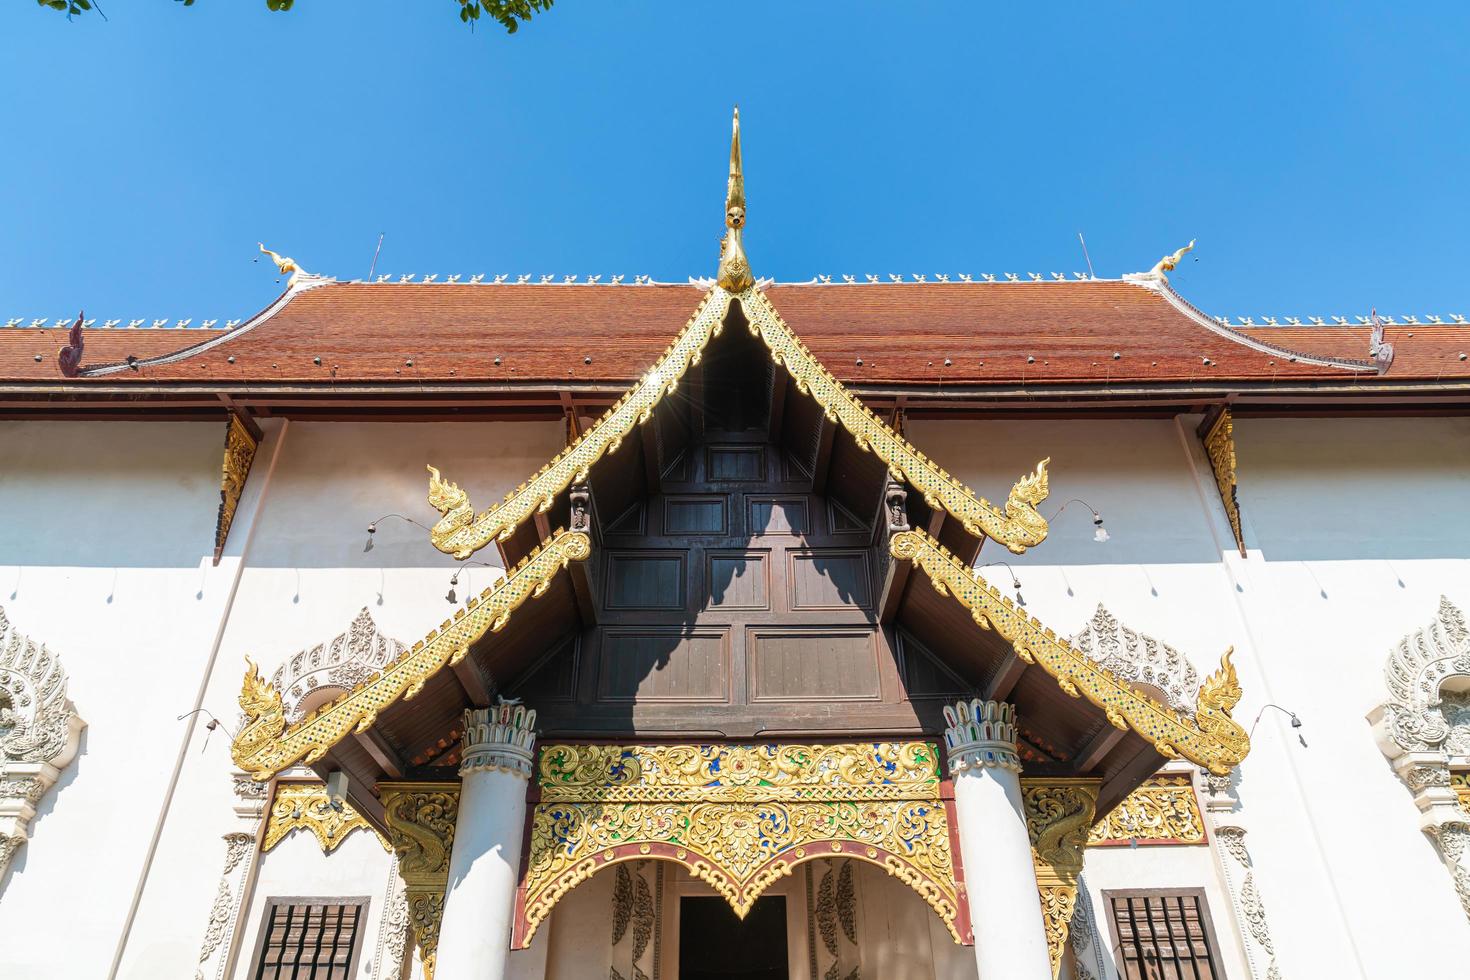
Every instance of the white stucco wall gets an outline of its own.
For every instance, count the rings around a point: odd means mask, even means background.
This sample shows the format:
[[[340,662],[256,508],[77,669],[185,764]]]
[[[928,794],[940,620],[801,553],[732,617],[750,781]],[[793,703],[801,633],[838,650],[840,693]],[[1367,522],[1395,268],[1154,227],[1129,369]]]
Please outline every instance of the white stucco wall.
[[[210,565],[223,424],[95,422],[0,423],[0,603],[15,626],[60,654],[71,676],[71,697],[88,726],[78,758],[41,802],[30,836],[0,884],[0,940],[8,969],[63,978],[193,976],[223,862],[222,834],[237,830],[226,733],[176,718],[193,707],[212,659],[202,704],[230,728],[246,653],[268,673],[293,652],[336,637],[366,605],[381,632],[411,644],[444,618],[452,560],[429,547],[424,530],[394,520],[382,523],[372,552],[362,552],[367,522],[397,511],[429,524],[424,463],[436,462],[483,507],[530,474],[562,444],[557,423],[270,423],[220,567]],[[1044,455],[1053,457],[1048,515],[1074,496],[1103,512],[1112,540],[1096,544],[1088,509],[1075,503],[1054,520],[1050,540],[1022,557],[988,545],[980,561],[1007,561],[1020,578],[1027,608],[1061,633],[1075,632],[1101,601],[1127,625],[1185,650],[1205,673],[1232,644],[1246,694],[1235,714],[1248,728],[1268,701],[1299,713],[1306,749],[1276,711],[1263,716],[1238,786],[1252,854],[1284,977],[1426,976],[1455,970],[1470,933],[1443,866],[1418,828],[1417,810],[1374,743],[1364,714],[1384,698],[1383,667],[1393,643],[1432,620],[1441,594],[1470,609],[1470,423],[1457,419],[1236,420],[1240,497],[1250,557],[1237,556],[1189,418],[1178,422],[911,422],[911,439],[993,502]],[[1236,944],[1226,896],[1204,848],[1144,848],[1093,853],[1087,871],[1090,888],[1205,887],[1222,945]],[[378,846],[364,835],[330,858],[308,858],[298,837],[264,858],[238,937],[249,957],[260,900],[271,894],[383,894],[386,855],[358,862],[372,892],[328,885],[361,845]],[[594,900],[595,879],[566,898],[538,954],[517,956],[516,975],[533,976],[575,959],[578,933],[557,927],[577,902]],[[471,567],[460,596],[491,583],[492,570]],[[136,895],[140,895],[119,970],[109,973]],[[997,566],[984,573],[1009,592],[1010,574]]]

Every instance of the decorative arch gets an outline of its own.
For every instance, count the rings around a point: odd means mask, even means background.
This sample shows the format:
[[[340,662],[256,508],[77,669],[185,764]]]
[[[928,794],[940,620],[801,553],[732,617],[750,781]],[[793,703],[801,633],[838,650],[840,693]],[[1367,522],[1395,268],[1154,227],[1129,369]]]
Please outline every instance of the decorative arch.
[[[1389,697],[1368,716],[1379,744],[1421,811],[1421,829],[1434,843],[1447,868],[1466,916],[1470,917],[1470,801],[1470,793],[1461,793],[1455,783],[1463,783],[1470,768],[1470,630],[1463,611],[1442,595],[1435,621],[1403,638],[1394,649],[1384,670]]]
[[[1118,677],[1153,688],[1163,695],[1161,699],[1180,713],[1191,714],[1196,710],[1200,678],[1197,669],[1186,655],[1170,645],[1126,627],[1100,602],[1093,616],[1071,642],[1072,646]]]
[[[946,801],[941,797],[938,752],[931,742],[816,745],[551,745],[542,747],[537,770],[542,796],[533,809],[528,859],[517,909],[514,945],[523,949],[563,895],[607,866],[651,858],[674,862],[712,886],[742,918],[762,892],[801,864],[819,858],[841,856],[873,863],[908,884],[940,917],[957,943],[971,942],[963,889],[957,882]]]
[[[293,724],[300,721],[312,708],[321,705],[319,698],[334,692],[338,695],[348,692],[380,671],[407,649],[405,644],[378,631],[367,607],[363,607],[346,631],[329,641],[295,653],[272,674],[271,683],[282,695],[286,721]]]
[[[85,724],[67,695],[67,675],[57,654],[14,629],[0,608],[0,875],[4,874],[10,860],[28,838],[28,829],[37,804],[75,757]]]

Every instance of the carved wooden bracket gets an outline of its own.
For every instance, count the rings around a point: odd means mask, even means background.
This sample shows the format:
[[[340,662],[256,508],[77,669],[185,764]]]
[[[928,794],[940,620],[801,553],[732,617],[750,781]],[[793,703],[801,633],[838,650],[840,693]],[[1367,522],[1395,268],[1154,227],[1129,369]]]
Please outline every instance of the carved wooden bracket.
[[[1247,554],[1243,538],[1237,495],[1236,468],[1236,457],[1233,439],[1233,420],[1229,408],[1223,408],[1216,414],[1207,416],[1198,431],[1207,454],[1220,496],[1240,554],[1244,558]]]
[[[217,520],[213,564],[218,565],[261,438],[259,430],[233,411],[229,416],[225,441],[222,467],[220,503]]]
[[[433,980],[439,934],[457,819],[461,787],[459,782],[430,783],[426,782],[379,783],[390,843],[399,858],[399,873],[405,884],[409,911],[409,923],[423,963],[426,980]]]
[[[1040,896],[1053,975],[1058,976],[1076,901],[1077,889],[1089,833],[1092,827],[1101,780],[1073,779],[1026,779],[1022,778],[1022,805],[1032,845],[1033,860]]]

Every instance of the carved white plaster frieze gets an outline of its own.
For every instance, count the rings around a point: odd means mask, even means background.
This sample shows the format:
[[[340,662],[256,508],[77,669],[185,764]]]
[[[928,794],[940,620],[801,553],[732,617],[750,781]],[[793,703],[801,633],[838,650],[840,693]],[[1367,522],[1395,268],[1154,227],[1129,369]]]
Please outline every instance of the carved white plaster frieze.
[[[1185,655],[1173,647],[1147,635],[1135,632],[1124,625],[1100,603],[1092,618],[1071,641],[1072,645],[1109,671],[1126,680],[1150,685],[1162,692],[1170,706],[1187,715],[1194,714],[1200,682],[1198,671]]]
[[[67,675],[57,654],[14,629],[0,608],[0,877],[11,859],[28,838],[30,820],[35,816],[37,804],[75,757],[84,723],[67,696]]]
[[[346,692],[381,669],[405,650],[405,644],[379,632],[368,610],[365,606],[346,631],[330,641],[299,652],[288,659],[272,676],[272,683],[281,693],[288,723],[296,723],[306,714],[305,703],[316,691]]]
[[[1464,913],[1470,918],[1470,855],[1465,842],[1470,839],[1470,817],[1451,784],[1452,769],[1470,768],[1470,655],[1470,627],[1462,610],[1442,595],[1435,621],[1401,639],[1392,652],[1384,671],[1389,697],[1368,716],[1378,744],[1413,797],[1421,815],[1420,828],[1433,842],[1450,875]]]

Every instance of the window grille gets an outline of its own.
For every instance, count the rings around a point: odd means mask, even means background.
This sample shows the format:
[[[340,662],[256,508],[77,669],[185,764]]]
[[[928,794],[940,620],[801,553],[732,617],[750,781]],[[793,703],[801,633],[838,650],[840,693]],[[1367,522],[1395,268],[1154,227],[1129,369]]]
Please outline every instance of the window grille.
[[[1104,891],[1104,900],[1108,906],[1116,960],[1121,980],[1224,980],[1224,974],[1219,964],[1218,949],[1203,892],[1197,889],[1151,889],[1124,891]]]
[[[366,900],[310,899],[272,899],[268,900],[254,980],[351,980],[358,950],[359,929],[366,907]]]

